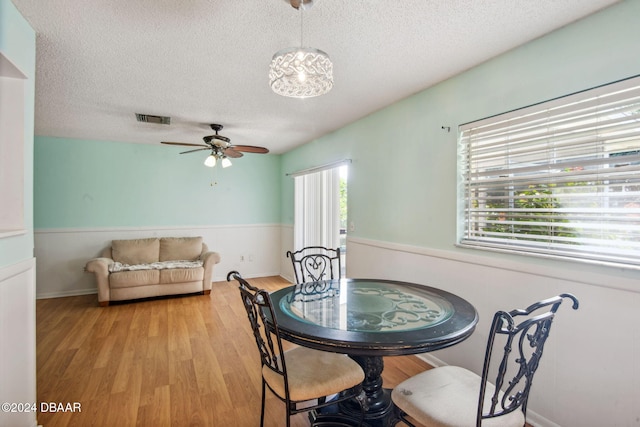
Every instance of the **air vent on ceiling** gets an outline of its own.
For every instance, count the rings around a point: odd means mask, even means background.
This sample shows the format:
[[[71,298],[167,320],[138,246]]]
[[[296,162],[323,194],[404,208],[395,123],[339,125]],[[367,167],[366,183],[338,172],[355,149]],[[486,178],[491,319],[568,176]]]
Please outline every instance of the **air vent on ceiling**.
[[[170,123],[171,118],[166,116],[160,116],[135,113],[137,121],[140,122],[169,125]]]

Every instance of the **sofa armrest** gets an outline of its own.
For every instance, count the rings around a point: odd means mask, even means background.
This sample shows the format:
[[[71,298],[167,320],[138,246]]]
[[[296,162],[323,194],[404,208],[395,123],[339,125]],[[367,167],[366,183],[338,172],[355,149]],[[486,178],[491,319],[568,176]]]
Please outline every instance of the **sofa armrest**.
[[[203,291],[211,291],[212,282],[211,282],[213,270],[214,265],[220,262],[220,257],[219,253],[211,251],[203,252],[199,258],[199,259],[203,261],[204,272],[203,283]]]
[[[102,257],[100,258],[95,258],[88,261],[85,267],[85,270],[95,274],[98,291],[98,301],[101,303],[110,301],[109,272],[109,266],[115,262],[111,259]]]

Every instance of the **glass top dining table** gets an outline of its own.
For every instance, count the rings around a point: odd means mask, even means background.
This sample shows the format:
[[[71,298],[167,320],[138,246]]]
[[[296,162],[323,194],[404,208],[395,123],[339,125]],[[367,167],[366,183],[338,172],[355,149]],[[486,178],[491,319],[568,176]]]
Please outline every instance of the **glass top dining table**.
[[[362,366],[366,377],[363,384],[368,405],[365,418],[369,426],[381,426],[392,425],[395,421],[390,392],[382,387],[383,356],[415,354],[446,348],[463,341],[473,333],[478,320],[477,311],[469,302],[452,293],[436,288],[418,284],[392,280],[372,279],[341,279],[327,281],[311,282],[284,288],[271,294],[281,336],[288,341],[311,348],[347,354]],[[357,412],[356,404],[352,402],[351,407],[342,408],[349,412]]]

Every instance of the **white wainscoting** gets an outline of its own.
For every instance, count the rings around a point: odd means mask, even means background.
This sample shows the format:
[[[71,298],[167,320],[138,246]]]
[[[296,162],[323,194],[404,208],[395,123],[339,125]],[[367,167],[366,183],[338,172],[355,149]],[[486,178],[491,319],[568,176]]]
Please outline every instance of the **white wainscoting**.
[[[32,258],[10,266],[0,267],[0,403],[36,403],[36,357],[35,292],[35,259]],[[32,427],[37,425],[35,412],[10,412],[0,411],[0,426],[17,426]]]
[[[294,251],[294,229],[293,225],[281,225],[281,241],[280,274],[282,277],[293,283],[295,282],[294,273],[291,260],[286,255],[286,251]]]
[[[572,271],[518,262],[495,260],[475,255],[472,251],[468,255],[350,237],[348,241],[347,277],[391,278],[442,288],[459,295],[471,302],[479,312],[480,321],[473,335],[463,343],[428,355],[436,358],[434,363],[460,365],[480,373],[488,331],[493,314],[500,309],[524,308],[531,303],[564,292],[573,293],[580,301],[580,309],[574,312],[567,303],[559,310],[534,383],[529,403],[528,421],[535,426],[636,426],[640,417],[640,339],[640,281],[632,276],[620,277],[614,269],[609,276],[605,270],[599,273]]]
[[[199,227],[72,229],[35,230],[34,234],[35,252],[38,261],[36,298],[46,298],[97,293],[94,275],[84,272],[84,266],[89,259],[99,256],[100,252],[115,239],[130,239],[152,237],[202,236],[209,249],[220,253],[221,262],[215,266],[212,281],[226,280],[227,273],[232,270],[237,270],[246,278],[279,275],[281,266],[281,228],[280,224],[259,224]]]

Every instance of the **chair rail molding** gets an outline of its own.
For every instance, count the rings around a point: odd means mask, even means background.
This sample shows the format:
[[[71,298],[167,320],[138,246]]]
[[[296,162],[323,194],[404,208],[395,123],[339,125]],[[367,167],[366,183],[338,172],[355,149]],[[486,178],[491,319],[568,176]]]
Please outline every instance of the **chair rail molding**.
[[[534,275],[547,278],[558,279],[584,284],[640,293],[640,288],[638,284],[640,279],[640,272],[636,270],[605,266],[592,266],[602,272],[592,271],[592,269],[582,268],[583,264],[570,260],[565,261],[573,268],[564,268],[546,263],[539,258],[534,258],[532,262],[520,261],[497,256],[494,252],[486,256],[478,255],[478,250],[463,248],[458,248],[459,250],[445,250],[356,237],[347,237],[347,244],[360,245],[400,252],[425,256],[503,270]],[[525,257],[520,254],[515,257]]]

